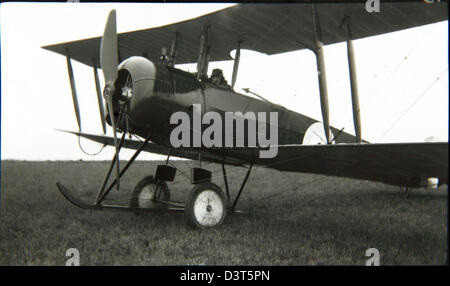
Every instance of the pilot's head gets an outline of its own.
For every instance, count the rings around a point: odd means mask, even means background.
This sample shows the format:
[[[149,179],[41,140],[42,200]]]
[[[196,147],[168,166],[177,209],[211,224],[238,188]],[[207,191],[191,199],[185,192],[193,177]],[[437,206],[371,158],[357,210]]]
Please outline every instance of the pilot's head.
[[[223,73],[221,69],[214,69],[212,72],[211,77],[211,81],[215,84],[221,84],[223,80]]]
[[[223,76],[223,73],[221,69],[215,68],[217,69],[213,69],[212,73],[212,77],[217,76]]]

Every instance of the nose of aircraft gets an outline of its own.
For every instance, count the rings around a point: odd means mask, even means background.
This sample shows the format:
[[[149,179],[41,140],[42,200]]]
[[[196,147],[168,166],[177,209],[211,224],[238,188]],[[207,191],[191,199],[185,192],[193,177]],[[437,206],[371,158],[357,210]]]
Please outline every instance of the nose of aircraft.
[[[115,83],[114,105],[114,118],[118,118],[121,109],[126,105],[126,113],[134,124],[141,125],[146,124],[145,120],[148,114],[149,109],[148,108],[149,100],[154,94],[153,90],[154,90],[156,70],[155,65],[149,60],[143,57],[134,56],[127,59],[118,66],[118,77]],[[107,115],[107,120],[110,125],[110,117]]]

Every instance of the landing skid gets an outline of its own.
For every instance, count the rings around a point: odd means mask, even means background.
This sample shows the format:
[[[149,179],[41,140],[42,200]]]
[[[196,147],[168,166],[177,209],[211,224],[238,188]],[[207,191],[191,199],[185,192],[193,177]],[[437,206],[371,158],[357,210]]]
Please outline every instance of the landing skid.
[[[56,183],[57,186],[61,194],[71,203],[76,206],[80,208],[90,210],[105,211],[117,211],[137,213],[148,213],[160,211],[184,211],[184,204],[172,202],[156,201],[162,206],[151,208],[134,208],[127,206],[114,205],[98,204],[90,204],[82,201],[75,197],[69,189],[60,183]]]
[[[170,202],[158,200],[153,201],[161,205],[159,207],[147,208],[138,208],[126,206],[114,205],[109,205],[100,203],[98,204],[91,204],[83,201],[79,199],[74,196],[72,191],[60,183],[56,183],[57,186],[60,192],[66,200],[67,200],[73,205],[82,209],[100,211],[116,211],[121,212],[142,213],[163,212],[172,211],[179,212],[183,212],[185,209],[184,203],[176,202]],[[245,214],[246,212],[238,209],[234,209],[229,212]]]

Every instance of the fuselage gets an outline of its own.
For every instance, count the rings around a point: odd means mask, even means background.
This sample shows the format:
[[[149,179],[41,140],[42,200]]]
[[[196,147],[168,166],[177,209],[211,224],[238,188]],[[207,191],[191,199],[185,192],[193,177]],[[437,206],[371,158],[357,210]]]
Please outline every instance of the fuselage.
[[[155,64],[142,57],[132,57],[123,62],[119,67],[120,71],[116,92],[120,92],[120,84],[126,76],[131,75],[133,82],[133,88],[131,98],[127,98],[129,123],[127,123],[122,119],[118,125],[120,129],[124,130],[128,124],[128,131],[145,138],[150,135],[150,138],[153,142],[171,147],[170,134],[177,125],[169,123],[171,116],[177,112],[186,112],[191,120],[191,142],[195,134],[193,118],[193,105],[201,105],[201,117],[209,112],[215,112],[225,119],[226,113],[259,114],[265,114],[268,129],[277,127],[277,145],[296,144],[303,144],[306,129],[318,121],[280,106],[238,93],[234,92],[231,87],[219,86],[197,79],[196,75],[170,66]],[[354,136],[341,132],[335,143],[354,142]],[[233,150],[226,150],[228,156],[232,152],[237,152],[236,156],[245,156],[247,160],[254,161],[255,156],[241,151],[237,148]],[[251,119],[245,119],[244,146],[249,146],[249,126]],[[277,113],[277,126],[269,126],[269,119],[271,111]],[[220,148],[208,148],[209,152],[215,152],[219,155],[223,155],[224,150]],[[235,140],[238,136],[242,136],[242,132],[236,135],[236,127],[232,135]],[[209,124],[201,124],[202,131],[207,128]],[[222,131],[226,129],[225,120],[221,120],[223,125]],[[339,130],[332,128],[332,132],[336,134]],[[231,136],[223,131],[225,136]],[[206,148],[202,143],[202,148]]]

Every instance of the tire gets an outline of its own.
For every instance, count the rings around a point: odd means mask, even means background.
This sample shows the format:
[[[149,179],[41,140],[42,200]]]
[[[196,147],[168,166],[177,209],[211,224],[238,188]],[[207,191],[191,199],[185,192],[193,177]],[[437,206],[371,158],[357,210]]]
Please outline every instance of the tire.
[[[159,200],[170,201],[170,193],[169,189],[167,185],[164,181],[160,181],[156,180],[153,176],[147,176],[142,179],[134,188],[131,195],[130,202],[130,208],[150,208],[162,205],[152,201],[155,197],[155,193],[159,195]]]
[[[214,184],[209,182],[205,182],[197,185],[190,191],[186,199],[185,212],[185,219],[188,225],[194,228],[210,228],[222,224],[226,216],[227,210],[227,201],[226,197],[220,188]]]

